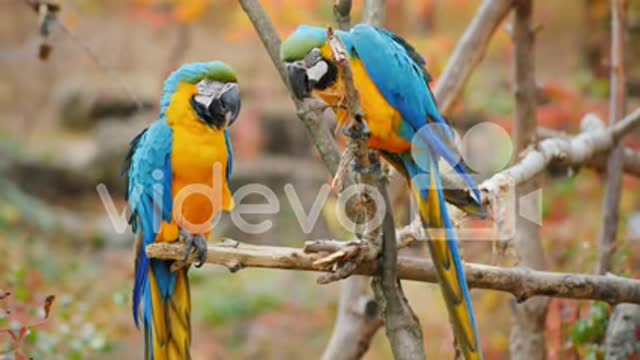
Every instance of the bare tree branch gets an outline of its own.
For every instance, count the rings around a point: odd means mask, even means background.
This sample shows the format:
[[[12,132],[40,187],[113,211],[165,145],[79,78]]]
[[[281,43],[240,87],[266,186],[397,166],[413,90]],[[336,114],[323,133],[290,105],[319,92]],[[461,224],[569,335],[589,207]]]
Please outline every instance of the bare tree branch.
[[[325,165],[333,176],[336,172],[341,158],[339,150],[334,138],[330,131],[322,124],[321,117],[322,109],[314,100],[308,100],[301,102],[292,97],[292,100],[296,106],[298,116],[305,125],[315,145],[318,150]],[[274,65],[280,74],[282,80],[288,88],[288,82],[285,68],[279,57],[279,52],[281,41],[270,19],[260,4],[258,0],[239,0],[243,9],[248,16],[257,32]]]
[[[363,18],[363,22],[379,27],[383,27],[385,23],[386,17],[386,0],[365,0],[365,5]]]
[[[362,358],[369,348],[371,340],[383,323],[378,304],[375,300],[370,288],[370,278],[362,276],[352,276],[341,281],[340,296],[336,322],[329,342],[322,356],[322,360],[354,360]]]
[[[351,14],[352,0],[335,0],[333,8],[334,17],[338,26],[340,30],[348,31],[351,26]]]
[[[532,29],[532,20],[533,4],[532,0],[519,0],[514,5],[513,41],[514,45],[514,91],[516,106],[514,129],[515,135],[516,153],[519,153],[535,141],[537,124],[536,117],[537,95],[535,71],[534,33]],[[546,358],[544,331],[548,298],[544,297],[534,297],[520,304],[513,304],[513,320],[510,338],[510,355],[511,359],[529,360]],[[516,229],[514,243],[519,266],[537,269],[542,269],[545,265],[544,254],[539,232],[539,225],[521,216],[521,212],[536,213],[538,204],[531,202],[522,202],[516,216]],[[516,197],[520,197],[538,189],[540,185],[540,176],[533,176],[523,183],[516,187]]]
[[[398,255],[396,241],[396,235],[392,213],[392,205],[390,201],[384,179],[379,177],[378,189],[382,194],[387,211],[383,223],[383,244],[381,276],[373,279],[375,296],[381,304],[384,316],[386,333],[392,348],[394,359],[403,360],[422,360],[426,358],[424,347],[423,336],[419,321],[409,304],[404,294],[398,277],[397,268]]]
[[[617,232],[620,208],[619,204],[621,195],[624,153],[623,144],[617,144],[609,154],[607,164],[607,175],[603,208],[603,226],[599,240],[599,251],[596,266],[596,273],[603,274],[611,270],[614,248]],[[611,47],[610,102],[610,124],[614,124],[626,113],[626,84],[624,60],[625,53],[624,46],[624,40],[626,33],[626,13],[628,5],[628,0],[611,0],[612,21],[611,30],[612,42]]]
[[[640,108],[627,115],[624,119],[609,127],[604,127],[603,122],[595,114],[587,114],[582,121],[582,132],[573,137],[553,138],[546,139],[527,149],[522,158],[518,163],[482,182],[479,187],[485,194],[482,203],[493,207],[495,200],[493,195],[500,193],[500,189],[511,184],[517,185],[525,182],[542,172],[551,162],[557,162],[571,166],[582,166],[597,154],[610,150],[616,141],[635,128],[640,125]]]
[[[342,280],[336,320],[330,340],[322,356],[322,360],[356,360],[362,358],[368,350],[373,337],[384,323],[380,311],[380,307],[375,298],[371,288],[369,278],[361,276],[351,276],[346,279]],[[341,30],[348,31],[351,26],[351,0],[336,0],[334,4],[334,17],[338,26]]]
[[[616,306],[614,312],[610,318],[607,330],[605,345],[605,358],[609,360],[624,360],[633,359],[635,355],[640,355],[640,344],[637,337],[637,330],[640,325],[640,304],[620,304]]]
[[[623,164],[623,169],[626,175],[627,174],[640,177],[640,152],[630,148],[624,147]],[[566,138],[572,136],[565,132],[546,128],[537,128],[537,137],[541,139],[556,138]],[[590,167],[600,172],[606,172],[606,157],[602,155],[593,158],[586,163],[586,166]],[[602,126],[604,129],[604,124]]]
[[[434,92],[441,113],[447,114],[460,94],[466,82],[475,68],[484,56],[491,37],[508,13],[514,0],[484,0],[473,19],[458,42],[443,73],[438,82]]]
[[[640,304],[640,281],[611,275],[589,275],[540,271],[526,268],[504,268],[482,264],[464,263],[464,270],[468,283],[472,288],[487,289],[511,293],[519,301],[523,301],[531,297],[540,295],[565,298],[599,300],[614,304],[622,302]],[[222,244],[208,245],[207,263],[225,266],[233,272],[246,268],[266,268],[324,272],[329,270],[317,267],[314,263],[325,256],[328,252],[339,251],[343,242],[335,241],[333,248],[328,248],[329,241],[321,241],[327,253],[309,253],[297,248],[251,245],[230,240]],[[402,279],[433,283],[437,283],[436,271],[431,261],[422,258],[399,256],[397,266],[398,276]],[[150,245],[146,248],[148,256],[152,258],[182,260],[184,256],[184,243],[158,243]],[[362,264],[355,270],[355,274],[370,276],[378,274],[378,261],[369,261]],[[191,262],[198,261],[193,254],[187,261]]]
[[[421,360],[425,358],[422,331],[417,317],[411,308],[403,292],[397,274],[397,253],[396,234],[393,216],[393,209],[389,200],[386,181],[379,167],[378,153],[369,150],[367,144],[368,136],[365,132],[366,124],[360,104],[359,92],[356,88],[346,50],[340,39],[329,29],[328,40],[333,52],[333,56],[343,81],[346,108],[352,123],[348,129],[350,136],[347,145],[347,150],[343,156],[343,161],[351,162],[351,158],[355,158],[360,165],[365,168],[374,168],[377,164],[378,170],[359,174],[358,178],[361,183],[375,187],[384,200],[385,210],[384,218],[381,228],[365,229],[359,237],[375,243],[382,236],[382,262],[380,270],[380,276],[376,276],[373,281],[373,287],[376,298],[382,309],[386,331],[395,359],[410,360]],[[370,206],[363,206],[363,213],[367,213],[366,224],[372,219],[376,211],[375,206],[381,204],[373,204],[374,208]],[[363,201],[365,205],[371,202]],[[349,156],[350,151],[354,156]]]

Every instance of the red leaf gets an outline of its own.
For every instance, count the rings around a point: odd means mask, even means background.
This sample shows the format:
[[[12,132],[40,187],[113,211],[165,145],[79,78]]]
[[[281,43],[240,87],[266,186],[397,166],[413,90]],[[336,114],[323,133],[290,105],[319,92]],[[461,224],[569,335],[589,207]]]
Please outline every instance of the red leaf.
[[[48,318],[51,308],[51,307],[55,300],[55,295],[50,295],[46,297],[44,305],[45,317],[45,319]]]
[[[28,333],[28,327],[24,326],[20,328],[18,339],[17,341],[22,342],[22,341]]]

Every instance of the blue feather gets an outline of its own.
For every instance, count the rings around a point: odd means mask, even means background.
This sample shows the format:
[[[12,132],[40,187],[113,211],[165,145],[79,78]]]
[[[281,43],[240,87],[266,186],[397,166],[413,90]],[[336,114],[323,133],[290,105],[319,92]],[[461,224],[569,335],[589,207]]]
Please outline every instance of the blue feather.
[[[159,229],[161,217],[170,222],[172,209],[172,201],[171,184],[172,176],[170,158],[171,153],[173,132],[170,126],[162,118],[149,128],[138,142],[134,153],[129,171],[129,188],[131,193],[136,186],[142,189],[142,193],[138,199],[130,199],[130,206],[134,215],[133,223],[142,234],[142,241],[136,265],[136,272],[132,300],[134,322],[139,325],[139,312],[142,299],[148,297],[148,269],[151,261],[146,255],[145,248],[155,241]],[[155,173],[160,170],[162,176],[161,180]]]
[[[231,177],[233,169],[233,151],[232,144],[229,131],[225,129],[224,136],[225,134],[225,139],[226,147],[228,155],[227,167],[226,178],[227,176],[227,181],[230,185],[231,179]]]
[[[481,199],[475,182],[460,163],[460,158],[450,144],[453,138],[453,132],[439,112],[432,95],[422,66],[423,64],[415,54],[408,52],[408,43],[397,41],[398,37],[386,31],[378,29],[370,25],[362,24],[354,26],[350,34],[350,40],[353,45],[353,51],[362,61],[368,74],[378,89],[392,106],[400,112],[405,122],[414,130],[412,134],[419,133],[428,144],[454,168],[471,189],[477,201]],[[445,134],[438,134],[429,129],[420,131],[425,126],[429,124],[429,120],[446,128]],[[404,129],[400,135],[408,135],[412,133]]]
[[[467,307],[476,338],[479,338],[478,334],[478,330],[470,296],[469,290],[461,260],[461,258],[453,229],[454,227],[449,216],[446,205],[441,178],[438,167],[436,163],[432,163],[432,168],[435,174],[436,184],[439,204],[443,221],[447,236],[447,243],[452,255],[455,268],[458,275],[458,279]]]

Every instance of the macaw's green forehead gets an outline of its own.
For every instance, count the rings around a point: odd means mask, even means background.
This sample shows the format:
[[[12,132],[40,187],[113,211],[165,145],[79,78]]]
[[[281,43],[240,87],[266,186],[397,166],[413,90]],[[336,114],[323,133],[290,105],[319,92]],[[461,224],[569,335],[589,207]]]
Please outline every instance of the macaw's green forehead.
[[[174,87],[178,85],[178,83],[183,82],[194,84],[204,79],[206,79],[223,82],[237,82],[237,78],[235,73],[232,68],[223,62],[219,61],[192,63],[183,65],[168,77],[165,86]]]
[[[280,51],[280,57],[282,61],[291,62],[301,60],[306,56],[306,54],[314,48],[320,48],[327,40],[327,30],[323,28],[304,25],[301,25],[282,43]]]
[[[305,25],[301,25],[282,43],[280,51],[280,57],[282,61],[291,62],[301,60],[314,48],[321,48],[327,41],[327,29]],[[338,30],[334,32],[342,41],[348,50],[350,51],[351,45],[350,33]]]

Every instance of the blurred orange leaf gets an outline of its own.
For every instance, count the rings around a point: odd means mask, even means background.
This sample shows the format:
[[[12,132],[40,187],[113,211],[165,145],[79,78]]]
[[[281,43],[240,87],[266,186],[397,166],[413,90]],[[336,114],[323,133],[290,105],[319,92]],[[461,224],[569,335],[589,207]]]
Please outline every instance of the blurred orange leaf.
[[[177,22],[184,23],[192,23],[198,20],[206,11],[210,3],[206,0],[183,0],[176,3],[174,13],[174,17]]]

